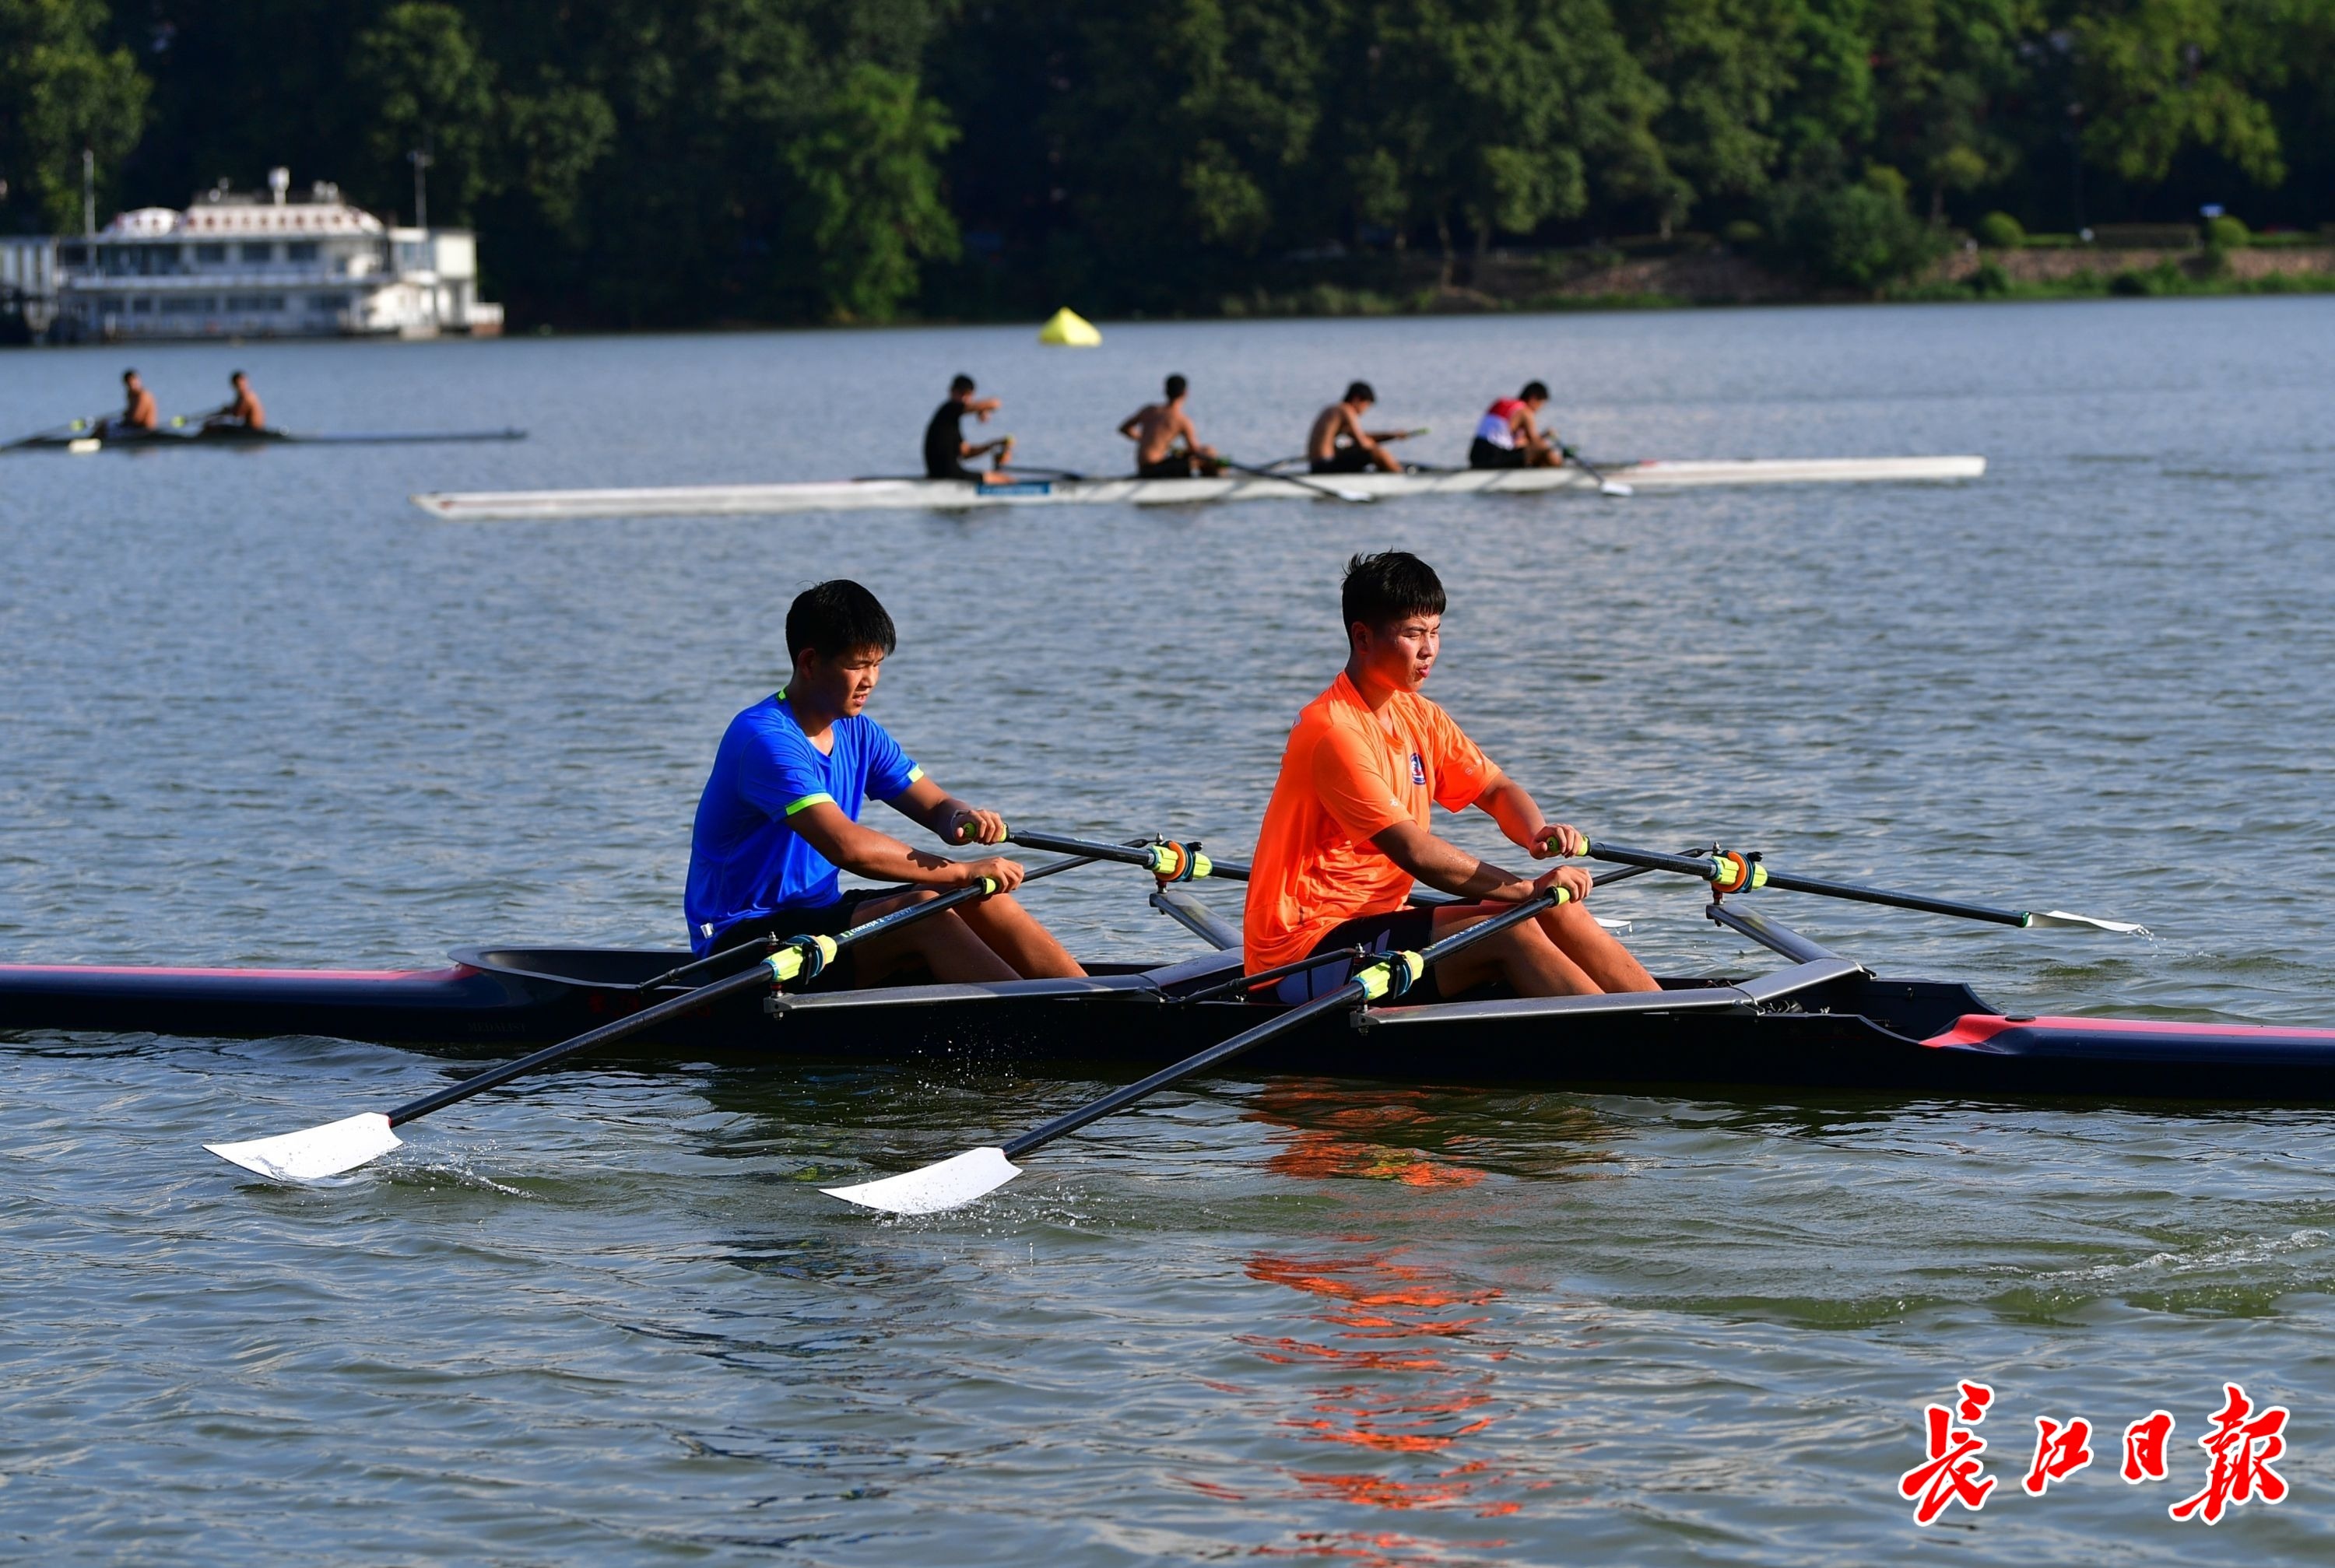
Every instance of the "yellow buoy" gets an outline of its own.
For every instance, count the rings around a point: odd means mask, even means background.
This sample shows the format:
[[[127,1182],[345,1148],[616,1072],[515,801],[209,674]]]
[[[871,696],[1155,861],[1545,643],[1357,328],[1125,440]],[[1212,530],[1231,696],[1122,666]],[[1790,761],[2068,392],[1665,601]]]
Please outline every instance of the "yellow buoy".
[[[1057,311],[1042,328],[1038,338],[1042,345],[1086,347],[1100,346],[1102,335],[1091,324],[1071,309],[1065,307]]]

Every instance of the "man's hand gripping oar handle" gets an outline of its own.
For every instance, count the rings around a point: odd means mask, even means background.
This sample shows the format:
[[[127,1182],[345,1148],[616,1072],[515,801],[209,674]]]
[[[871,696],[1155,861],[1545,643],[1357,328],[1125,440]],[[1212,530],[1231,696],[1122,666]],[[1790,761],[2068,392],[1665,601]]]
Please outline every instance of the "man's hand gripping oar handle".
[[[1438,962],[1571,900],[1569,889],[1553,885],[1505,911],[1417,952],[1390,953],[1366,965],[1339,989],[1001,1144],[976,1148],[920,1170],[852,1186],[826,1190],[829,1195],[866,1207],[906,1215],[940,1212],[971,1202],[1020,1174],[1012,1160],[1129,1106],[1172,1084],[1221,1064],[1302,1027],[1323,1015],[1402,994]]]

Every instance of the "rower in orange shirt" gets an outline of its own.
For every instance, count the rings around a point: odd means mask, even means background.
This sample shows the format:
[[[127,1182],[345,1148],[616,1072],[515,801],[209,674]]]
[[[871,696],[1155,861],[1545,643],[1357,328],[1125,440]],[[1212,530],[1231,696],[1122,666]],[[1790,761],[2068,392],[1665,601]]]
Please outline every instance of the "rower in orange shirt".
[[[1297,717],[1261,829],[1245,907],[1245,959],[1251,973],[1357,946],[1377,952],[1418,950],[1555,884],[1571,892],[1571,901],[1450,957],[1411,990],[1412,999],[1447,998],[1495,980],[1522,997],[1653,990],[1657,983],[1623,944],[1588,914],[1589,873],[1570,866],[1534,877],[1497,866],[1440,838],[1428,828],[1430,802],[1455,812],[1474,806],[1491,815],[1509,839],[1536,858],[1583,853],[1587,839],[1572,826],[1548,823],[1530,794],[1491,762],[1437,704],[1419,694],[1439,653],[1445,591],[1430,566],[1406,552],[1353,557],[1341,592],[1351,651],[1344,672]],[[1355,964],[1328,963],[1280,981],[1275,994],[1293,1003],[1325,993],[1348,981]],[[1406,906],[1415,881],[1466,901],[1426,909]]]

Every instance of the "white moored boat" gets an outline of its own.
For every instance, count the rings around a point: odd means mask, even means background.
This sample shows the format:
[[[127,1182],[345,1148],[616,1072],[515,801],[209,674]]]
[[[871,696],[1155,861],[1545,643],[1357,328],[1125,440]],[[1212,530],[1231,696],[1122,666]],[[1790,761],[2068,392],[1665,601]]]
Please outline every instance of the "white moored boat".
[[[1571,465],[1558,469],[1187,479],[1034,479],[997,485],[908,479],[668,488],[425,493],[411,498],[424,511],[452,520],[770,515],[799,512],[884,509],[961,510],[991,507],[1115,503],[1158,506],[1275,499],[1322,500],[1338,491],[1375,499],[1427,495],[1565,491],[1598,492],[1602,480],[1587,470]],[[1982,456],[1644,461],[1601,467],[1605,480],[1644,490],[1725,486],[1839,482],[1949,482],[1979,479],[1986,469]]]

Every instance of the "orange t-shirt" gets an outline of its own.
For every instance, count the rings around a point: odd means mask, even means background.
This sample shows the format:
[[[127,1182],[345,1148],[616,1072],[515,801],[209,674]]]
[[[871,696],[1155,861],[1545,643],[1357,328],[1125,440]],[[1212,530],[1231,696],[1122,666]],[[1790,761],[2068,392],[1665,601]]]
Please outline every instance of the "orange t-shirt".
[[[1472,805],[1500,772],[1437,703],[1413,693],[1400,693],[1376,715],[1344,673],[1302,711],[1292,731],[1260,831],[1245,908],[1245,957],[1251,973],[1304,958],[1326,932],[1344,920],[1402,908],[1413,879],[1370,841],[1373,836],[1401,822],[1428,826],[1429,802],[1456,812]]]

